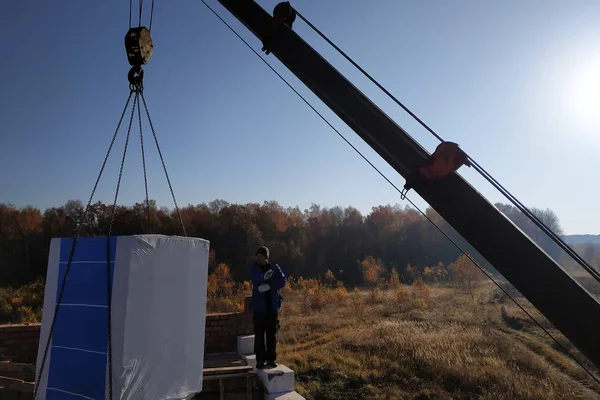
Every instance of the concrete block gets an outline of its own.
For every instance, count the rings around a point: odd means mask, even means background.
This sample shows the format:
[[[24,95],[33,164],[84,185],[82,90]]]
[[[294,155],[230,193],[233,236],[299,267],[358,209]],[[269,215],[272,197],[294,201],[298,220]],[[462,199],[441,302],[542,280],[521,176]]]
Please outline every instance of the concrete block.
[[[291,392],[273,393],[269,394],[265,394],[265,400],[305,400],[305,398],[295,391],[289,391]]]
[[[281,393],[294,391],[295,383],[294,371],[284,365],[279,364],[276,368],[266,368],[263,370],[256,370],[256,375],[263,385],[267,393]]]
[[[255,336],[253,335],[245,335],[243,336],[237,336],[237,351],[239,355],[253,354],[254,352],[254,342]]]
[[[247,363],[249,365],[255,370],[256,366],[256,355],[252,354],[245,354],[247,355],[242,354],[241,356]]]

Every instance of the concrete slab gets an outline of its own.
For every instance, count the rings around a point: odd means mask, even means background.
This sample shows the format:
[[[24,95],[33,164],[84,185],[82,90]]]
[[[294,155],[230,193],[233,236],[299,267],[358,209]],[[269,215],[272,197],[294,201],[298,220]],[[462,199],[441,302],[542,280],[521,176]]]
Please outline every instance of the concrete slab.
[[[289,392],[265,394],[265,400],[305,400],[305,398],[295,391],[294,391]]]
[[[255,336],[253,335],[246,335],[242,336],[238,336],[237,339],[237,351],[239,355],[253,354],[254,352],[254,342]]]
[[[267,393],[281,393],[294,391],[295,383],[294,371],[284,365],[280,364],[275,368],[266,368],[263,370],[256,370],[256,374],[258,378],[262,383]]]
[[[256,356],[253,354],[249,354],[245,355],[241,355],[241,356],[246,362],[246,363],[252,367],[255,372],[256,370]]]

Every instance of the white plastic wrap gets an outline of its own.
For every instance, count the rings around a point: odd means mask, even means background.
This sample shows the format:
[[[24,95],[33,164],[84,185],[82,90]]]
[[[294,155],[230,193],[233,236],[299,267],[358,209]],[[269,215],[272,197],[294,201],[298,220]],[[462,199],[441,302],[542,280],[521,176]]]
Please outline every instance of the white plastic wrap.
[[[202,239],[153,235],[117,236],[109,240],[112,301],[112,345],[113,399],[149,400],[188,399],[202,390],[202,386],[209,242]],[[37,398],[50,400],[95,399],[99,400],[108,398],[107,327],[107,237],[79,238],[61,304]],[[49,259],[37,370],[41,368],[41,362],[73,239],[52,239]]]

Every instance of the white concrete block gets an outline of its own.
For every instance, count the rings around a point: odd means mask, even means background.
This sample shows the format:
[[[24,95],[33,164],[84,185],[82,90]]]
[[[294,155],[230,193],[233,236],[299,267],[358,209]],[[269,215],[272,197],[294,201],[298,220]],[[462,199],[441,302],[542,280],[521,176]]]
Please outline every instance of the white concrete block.
[[[237,339],[237,351],[239,355],[253,354],[254,352],[254,340],[255,336],[253,335],[246,335],[242,336],[238,336]]]
[[[275,368],[266,368],[263,370],[256,370],[257,377],[262,383],[267,393],[281,393],[294,391],[295,383],[294,371],[284,365],[280,364]]]
[[[265,394],[265,400],[305,400],[305,398],[295,391],[291,391],[289,392],[277,393]]]
[[[255,370],[256,366],[256,355],[254,354],[245,354],[247,355],[242,354],[241,356],[247,363],[249,365]]]

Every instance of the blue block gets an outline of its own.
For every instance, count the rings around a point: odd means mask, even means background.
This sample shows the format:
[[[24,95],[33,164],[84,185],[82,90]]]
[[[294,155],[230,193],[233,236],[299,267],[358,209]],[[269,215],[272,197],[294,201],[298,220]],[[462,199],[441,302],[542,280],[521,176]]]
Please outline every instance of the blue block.
[[[77,395],[100,400],[105,398],[106,369],[107,365],[105,355],[74,350],[58,348],[52,348],[52,357],[49,364],[51,373],[48,382],[48,394],[47,399],[51,399],[50,394],[57,399],[71,399],[73,396],[63,392],[69,392]],[[52,388],[61,390],[62,392],[54,390]],[[60,373],[53,373],[56,371],[60,371]]]
[[[91,263],[73,263],[70,268],[62,299],[61,304],[80,304],[102,306],[107,306],[108,293],[107,284],[107,265],[105,262],[99,263]],[[59,292],[64,280],[67,265],[60,263],[58,272],[57,301],[58,301]],[[109,266],[110,282],[111,289],[113,276],[114,264],[112,261]]]
[[[44,398],[44,400],[85,400],[85,398],[77,394],[64,391],[60,391],[53,389],[48,388],[46,394]],[[93,399],[96,400],[100,400],[103,398],[99,398],[97,399]]]
[[[107,237],[79,237],[76,243],[74,252],[72,262],[91,261],[102,262],[106,262],[107,254]],[[68,262],[72,246],[73,240],[72,238],[62,238],[61,241],[60,262],[64,263]],[[110,260],[114,262],[115,256],[115,251],[118,237],[112,236],[110,239]]]
[[[106,237],[82,237],[77,240],[63,296],[58,311],[51,347],[46,400],[68,400],[77,398],[104,399],[106,380],[108,337],[108,320],[107,255],[109,260],[110,287],[112,292],[117,237],[111,237],[109,242]],[[61,239],[57,292],[57,301],[70,256],[73,239]]]
[[[55,330],[52,339],[52,345],[76,348],[93,351],[102,352],[106,352],[108,335],[108,308],[98,307],[61,306],[56,321]]]

